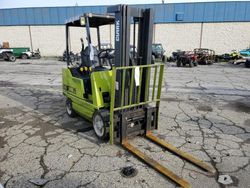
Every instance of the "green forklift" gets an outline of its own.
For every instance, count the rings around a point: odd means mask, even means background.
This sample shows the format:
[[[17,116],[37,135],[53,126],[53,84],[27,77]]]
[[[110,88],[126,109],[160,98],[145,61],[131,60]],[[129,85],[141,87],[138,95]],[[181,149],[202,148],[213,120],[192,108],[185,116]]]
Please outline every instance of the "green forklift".
[[[186,153],[180,150],[155,136],[152,131],[158,128],[159,110],[161,92],[164,70],[164,64],[152,64],[152,44],[153,22],[153,10],[136,8],[125,5],[108,6],[107,14],[97,14],[89,13],[70,19],[66,23],[66,53],[70,53],[69,46],[69,27],[84,27],[86,30],[86,45],[81,38],[82,51],[81,49],[81,62],[77,65],[72,65],[68,55],[67,56],[67,68],[63,68],[62,72],[63,80],[63,93],[66,97],[66,111],[69,116],[73,117],[77,114],[92,122],[95,134],[100,139],[105,140],[109,140],[110,144],[119,143],[126,149],[159,172],[168,177],[182,187],[191,187],[189,183],[153,159],[149,157],[128,142],[135,136],[141,135],[162,147],[185,159],[206,171],[213,174],[215,173],[214,168]],[[100,30],[101,26],[109,25],[114,24],[114,49],[110,48],[102,49],[101,47]],[[92,43],[91,32],[96,28],[97,42],[96,46]],[[134,47],[131,52],[131,45],[136,47],[136,53]]]

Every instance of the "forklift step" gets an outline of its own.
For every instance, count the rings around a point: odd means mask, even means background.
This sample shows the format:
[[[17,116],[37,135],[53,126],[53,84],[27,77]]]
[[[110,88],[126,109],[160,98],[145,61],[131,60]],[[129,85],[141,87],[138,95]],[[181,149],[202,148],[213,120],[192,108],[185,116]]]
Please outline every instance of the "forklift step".
[[[175,174],[170,170],[159,163],[153,159],[149,157],[139,150],[130,144],[126,138],[122,143],[122,146],[132,153],[137,157],[159,172],[164,175],[166,176],[176,183],[182,187],[187,188],[191,187],[191,186],[187,181]],[[180,150],[172,145],[153,135],[151,131],[147,131],[146,136],[146,138],[171,152],[188,161],[213,175],[216,173],[215,169],[211,166],[200,160],[185,152]]]

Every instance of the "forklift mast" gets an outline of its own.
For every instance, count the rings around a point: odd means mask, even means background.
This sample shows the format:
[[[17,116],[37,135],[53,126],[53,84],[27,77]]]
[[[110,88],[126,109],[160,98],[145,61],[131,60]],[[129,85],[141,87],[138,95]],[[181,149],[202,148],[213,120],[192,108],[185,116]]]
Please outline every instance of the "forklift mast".
[[[153,22],[153,9],[141,9],[133,7],[126,5],[116,5],[108,8],[108,13],[114,13],[115,15],[115,67],[123,67],[130,66],[147,65],[151,64],[152,44]],[[120,105],[122,98],[122,84],[118,84],[119,88],[116,93],[117,98],[116,103]],[[124,100],[126,106],[128,103],[128,96],[129,82],[127,82],[125,86],[125,96]],[[117,74],[117,83],[122,83],[122,73],[120,70]],[[142,81],[142,91],[145,87],[145,73],[144,71]],[[131,24],[133,24],[133,34],[131,37]],[[132,48],[133,52],[131,53],[131,38],[133,41]],[[142,100],[146,97],[145,96],[141,96]],[[137,49],[137,53],[135,55],[135,49]],[[136,24],[138,25],[136,33]],[[141,94],[144,95],[144,93]]]
[[[149,88],[150,66],[151,62],[152,46],[153,20],[153,9],[142,9],[133,7],[126,5],[116,5],[108,8],[108,13],[115,13],[115,31],[114,35],[115,47],[115,58],[114,62],[116,70],[115,83],[115,94],[114,107],[117,108],[127,106],[128,108],[119,110],[115,112],[117,121],[115,125],[116,129],[116,136],[120,141],[121,143],[131,135],[136,135],[145,133],[147,123],[152,123],[145,120],[147,111],[150,119],[154,118],[154,122],[152,128],[154,130],[157,126],[157,118],[156,114],[158,111],[158,107],[154,107],[150,108],[148,104],[133,106],[133,104],[137,104],[148,99]],[[135,86],[135,78],[136,66],[139,70],[139,66],[146,66],[144,69],[140,68],[141,76],[140,86]],[[132,117],[132,114],[137,114],[137,117]],[[164,65],[160,67],[163,69]],[[132,121],[125,121],[129,119]],[[135,126],[131,126],[132,123]]]
[[[115,50],[116,48],[115,55],[115,66],[118,67],[129,66],[130,46],[131,23],[134,25],[133,40],[133,46],[137,45],[138,55],[140,58],[136,60],[134,65],[142,65],[151,64],[152,43],[153,23],[153,9],[141,9],[132,7],[125,5],[119,5],[113,6],[108,8],[108,13],[115,13]],[[135,44],[135,25],[138,24],[137,40],[138,38],[137,44]]]

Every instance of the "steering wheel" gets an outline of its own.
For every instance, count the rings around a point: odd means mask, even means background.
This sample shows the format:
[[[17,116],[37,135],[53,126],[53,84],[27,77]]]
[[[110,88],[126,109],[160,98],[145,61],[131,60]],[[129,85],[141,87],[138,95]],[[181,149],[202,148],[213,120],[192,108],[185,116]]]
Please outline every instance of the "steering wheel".
[[[98,54],[98,58],[102,60],[102,65],[104,62],[108,62],[108,63],[111,68],[109,69],[112,69],[112,64],[110,60],[114,58],[114,54],[113,56],[111,52],[115,50],[111,48],[109,49],[105,49],[101,50]]]
[[[115,50],[111,48],[110,49],[106,49],[100,50],[99,54],[98,52],[98,57],[101,58],[107,58],[111,59],[112,57],[111,56],[111,52]]]

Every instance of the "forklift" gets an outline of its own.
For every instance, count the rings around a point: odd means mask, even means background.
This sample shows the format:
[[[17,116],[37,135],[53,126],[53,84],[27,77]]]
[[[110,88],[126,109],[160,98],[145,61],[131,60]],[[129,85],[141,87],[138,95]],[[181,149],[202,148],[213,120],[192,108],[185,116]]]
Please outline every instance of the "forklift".
[[[67,54],[67,67],[62,69],[63,85],[63,93],[66,97],[66,111],[69,116],[73,117],[77,114],[92,122],[95,134],[100,139],[105,140],[109,139],[110,144],[119,143],[138,158],[182,187],[191,187],[189,183],[153,159],[149,157],[128,142],[135,136],[141,135],[153,142],[184,159],[185,159],[211,174],[215,174],[214,168],[189,154],[184,152],[155,136],[153,132],[158,126],[160,99],[164,70],[164,64],[160,63],[152,64],[151,58],[152,50],[153,16],[153,9],[145,9],[137,8],[126,5],[109,6],[106,14],[85,13],[84,15],[69,19],[66,23],[66,53],[69,53],[69,27],[84,27],[86,30],[86,45],[81,38],[82,51],[81,49],[81,61],[78,66],[73,66]],[[114,24],[114,49],[110,48],[104,49],[101,48],[100,30],[101,26],[109,25]],[[92,41],[91,31],[96,30],[97,40],[98,44],[95,47]],[[131,48],[131,43],[137,50]]]

